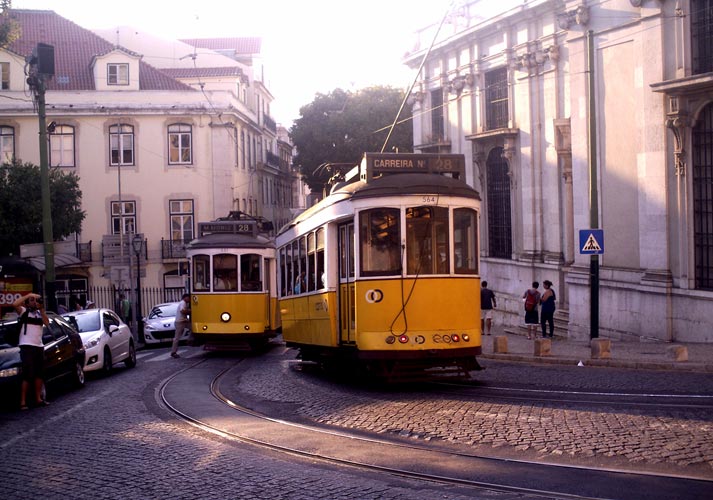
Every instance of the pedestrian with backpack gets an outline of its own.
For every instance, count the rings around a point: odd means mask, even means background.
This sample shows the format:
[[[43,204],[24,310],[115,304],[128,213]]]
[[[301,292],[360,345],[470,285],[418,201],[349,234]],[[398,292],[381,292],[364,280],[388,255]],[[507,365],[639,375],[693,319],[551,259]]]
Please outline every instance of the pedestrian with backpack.
[[[42,398],[44,360],[43,327],[49,324],[49,320],[45,312],[43,300],[39,294],[31,293],[17,298],[13,304],[18,316],[18,323],[20,327],[19,343],[22,366],[22,378],[20,400],[20,410],[28,410],[28,396],[32,393],[32,402],[38,406],[46,406],[50,404]]]
[[[539,324],[538,304],[540,303],[541,295],[538,290],[540,282],[534,281],[531,288],[530,288],[524,292],[523,297],[525,312],[525,325],[527,328],[527,339],[530,340],[534,337],[536,337]]]

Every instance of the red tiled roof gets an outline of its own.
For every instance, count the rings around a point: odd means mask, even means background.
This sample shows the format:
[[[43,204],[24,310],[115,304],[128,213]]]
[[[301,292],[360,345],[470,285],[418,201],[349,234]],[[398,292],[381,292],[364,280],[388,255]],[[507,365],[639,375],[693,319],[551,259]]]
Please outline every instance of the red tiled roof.
[[[261,47],[261,38],[257,37],[235,37],[231,38],[211,38],[189,39],[183,39],[179,41],[199,48],[203,48],[217,51],[232,50],[239,54],[256,54],[260,53]]]
[[[211,68],[162,68],[161,71],[166,74],[174,78],[187,78],[204,77],[241,76],[243,73],[239,67],[215,67]]]
[[[105,54],[117,48],[129,54],[136,54],[122,47],[116,47],[104,39],[49,10],[30,10],[12,9],[11,14],[21,27],[21,37],[7,47],[10,51],[25,56],[30,55],[39,42],[54,46],[55,76],[47,84],[48,90],[95,90],[94,79],[91,64],[94,57]],[[140,62],[139,86],[141,90],[195,90],[190,87],[161,72],[144,62]]]

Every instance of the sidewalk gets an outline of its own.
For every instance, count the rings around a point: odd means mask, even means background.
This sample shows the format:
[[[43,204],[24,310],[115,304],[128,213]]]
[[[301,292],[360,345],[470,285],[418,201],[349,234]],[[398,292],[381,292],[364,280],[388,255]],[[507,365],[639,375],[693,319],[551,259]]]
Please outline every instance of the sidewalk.
[[[527,340],[525,333],[519,334],[516,327],[504,327],[500,325],[493,325],[491,336],[483,335],[483,353],[480,357],[490,359],[549,364],[577,365],[580,361],[586,366],[612,367],[655,370],[688,371],[713,373],[713,344],[705,343],[671,343],[650,341],[636,342],[615,340],[611,339],[610,357],[606,359],[592,359],[592,349],[589,341],[572,340],[556,336],[551,342],[550,356],[535,356],[535,340]],[[688,353],[688,361],[675,361],[669,349],[673,346],[686,346]],[[507,340],[507,353],[494,353],[494,339],[499,336],[504,336]]]

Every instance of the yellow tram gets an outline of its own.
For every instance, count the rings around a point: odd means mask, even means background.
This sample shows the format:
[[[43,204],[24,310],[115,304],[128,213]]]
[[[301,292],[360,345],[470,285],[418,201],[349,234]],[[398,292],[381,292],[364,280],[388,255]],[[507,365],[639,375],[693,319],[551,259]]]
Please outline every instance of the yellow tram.
[[[274,241],[266,235],[264,223],[239,212],[232,212],[229,217],[198,224],[199,236],[187,245],[187,253],[191,267],[191,324],[195,341],[207,348],[227,348],[258,347],[276,335],[279,325],[275,280],[276,270]]]
[[[464,182],[465,160],[463,155],[435,154],[365,153],[360,165],[353,168],[325,199],[296,218],[277,234],[279,303],[283,337],[288,346],[299,348],[302,359],[335,366],[355,366],[377,376],[395,379],[437,367],[439,372],[467,372],[477,367],[476,355],[481,353],[478,223],[480,206],[479,193]]]

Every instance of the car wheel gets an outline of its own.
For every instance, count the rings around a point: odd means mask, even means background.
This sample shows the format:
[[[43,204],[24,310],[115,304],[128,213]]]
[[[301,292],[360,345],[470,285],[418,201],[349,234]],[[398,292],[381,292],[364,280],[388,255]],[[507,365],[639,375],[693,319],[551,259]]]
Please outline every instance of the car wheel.
[[[73,376],[74,385],[79,388],[83,387],[85,384],[85,375],[83,367],[83,363],[75,360],[75,364]]]
[[[129,355],[124,362],[126,367],[128,368],[132,368],[136,366],[137,359],[136,356],[136,352],[133,341],[130,341],[129,350]]]
[[[112,371],[113,363],[111,352],[109,347],[105,347],[104,351],[102,371],[104,375],[108,375]]]

